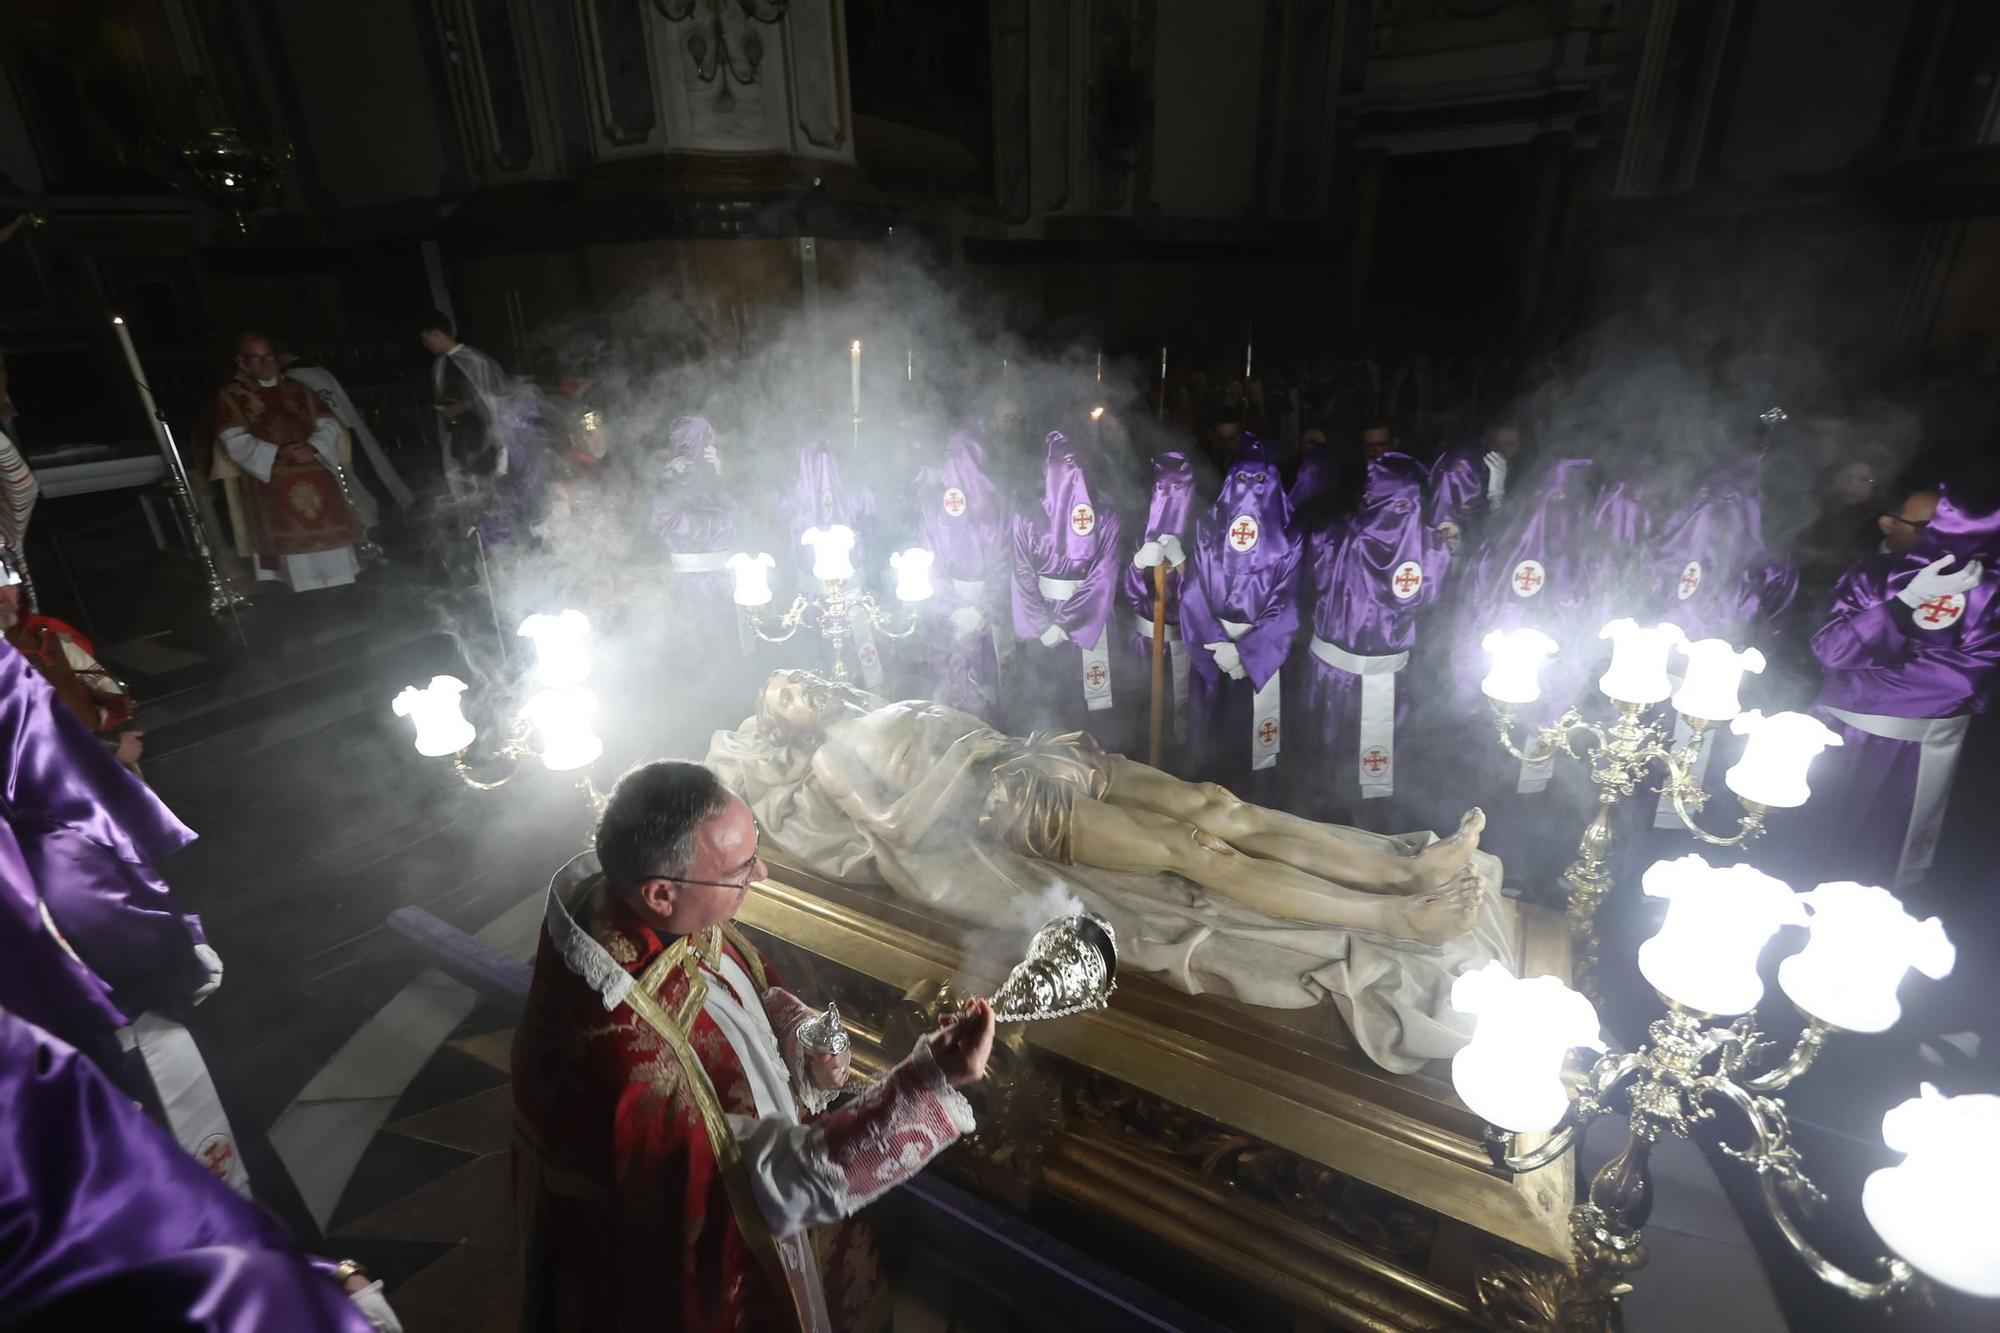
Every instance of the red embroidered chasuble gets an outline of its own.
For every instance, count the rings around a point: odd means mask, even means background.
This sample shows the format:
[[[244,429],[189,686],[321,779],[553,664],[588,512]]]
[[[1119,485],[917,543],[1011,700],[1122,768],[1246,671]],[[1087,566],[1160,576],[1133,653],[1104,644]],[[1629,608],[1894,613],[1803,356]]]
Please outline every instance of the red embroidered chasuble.
[[[527,1003],[513,1043],[512,1072],[518,1129],[514,1151],[515,1195],[524,1263],[523,1330],[681,1330],[704,1333],[791,1327],[789,1296],[771,1287],[738,1226],[694,1098],[669,1044],[624,1003],[607,1012],[596,989],[568,969],[544,930]],[[834,1328],[862,1329],[878,1319],[885,1294],[872,1237],[862,1223],[849,1221],[810,1232]],[[621,904],[597,892],[577,919],[619,964],[636,977],[669,945]],[[740,1061],[711,1015],[697,1009],[686,1033],[727,1114],[759,1115]],[[688,979],[676,968],[656,996],[669,1014],[678,1013],[689,992]],[[726,949],[753,978],[757,969],[727,944]],[[766,983],[780,984],[765,964]],[[709,986],[726,984],[710,972]]]
[[[272,464],[269,481],[260,481],[245,472],[250,502],[249,528],[252,545],[259,557],[300,555],[352,546],[362,540],[362,530],[341,492],[340,480],[321,458],[301,464],[288,463],[281,454]],[[285,377],[268,389],[241,373],[219,392],[214,409],[215,433],[239,426],[255,438],[280,446],[308,443],[318,418],[327,414],[317,396],[304,384]]]

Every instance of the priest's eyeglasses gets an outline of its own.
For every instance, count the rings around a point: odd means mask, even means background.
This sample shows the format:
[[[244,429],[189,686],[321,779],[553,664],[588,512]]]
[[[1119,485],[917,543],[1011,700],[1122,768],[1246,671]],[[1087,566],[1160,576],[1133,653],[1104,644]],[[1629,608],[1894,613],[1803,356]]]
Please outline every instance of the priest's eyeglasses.
[[[745,889],[756,879],[761,857],[761,846],[754,846],[752,854],[742,879],[737,881],[716,881],[678,877],[662,877],[679,884],[740,890]]]

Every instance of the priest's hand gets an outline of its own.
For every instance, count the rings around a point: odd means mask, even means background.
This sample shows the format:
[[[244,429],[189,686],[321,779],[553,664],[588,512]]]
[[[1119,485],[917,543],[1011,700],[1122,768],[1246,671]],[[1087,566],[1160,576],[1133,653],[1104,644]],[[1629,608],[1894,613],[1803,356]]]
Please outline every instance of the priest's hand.
[[[294,465],[304,465],[314,461],[316,454],[311,445],[302,443],[282,445],[281,453],[285,461]]]
[[[995,1017],[990,1003],[981,997],[968,1000],[956,1015],[942,1018],[940,1031],[931,1041],[931,1053],[949,1084],[957,1088],[975,1082],[983,1077],[992,1049],[995,1033]]]
[[[1039,637],[1044,646],[1053,647],[1069,639],[1069,634],[1058,625],[1052,624]]]
[[[806,1051],[805,1056],[805,1066],[809,1079],[814,1087],[823,1091],[834,1091],[840,1089],[848,1080],[851,1064],[851,1051],[844,1050],[839,1052]]]
[[[1954,562],[1955,557],[1948,554],[1928,564],[1915,575],[1907,586],[1896,594],[1897,600],[1914,609],[1942,595],[1962,594],[1978,584],[1983,576],[1983,566],[1978,560],[1969,560],[1958,570],[1948,573],[1944,572],[1946,566]]]

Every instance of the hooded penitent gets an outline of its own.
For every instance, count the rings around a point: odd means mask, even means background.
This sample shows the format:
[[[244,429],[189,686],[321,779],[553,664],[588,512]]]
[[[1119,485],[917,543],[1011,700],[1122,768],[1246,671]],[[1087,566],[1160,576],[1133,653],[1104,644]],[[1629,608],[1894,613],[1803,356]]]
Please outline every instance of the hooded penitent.
[[[867,589],[882,557],[870,548],[870,529],[876,510],[873,492],[855,479],[843,477],[842,463],[825,439],[801,445],[797,477],[781,508],[789,530],[790,556],[800,571],[799,584],[811,594],[826,590],[823,582],[809,573],[817,552],[803,540],[808,533],[846,526],[853,534],[853,545],[846,551],[855,571],[853,591]],[[870,690],[881,687],[884,669],[872,624],[864,608],[856,602],[849,617],[850,630],[843,649]]]
[[[1103,711],[1114,706],[1114,690],[1127,688],[1113,677],[1106,637],[1122,555],[1117,516],[1101,508],[1074,448],[1061,432],[1050,432],[1046,438],[1041,504],[1015,516],[1013,524],[1013,621],[1031,673],[1055,716],[1079,720],[1074,704],[1082,701],[1085,711]]]
[[[1713,471],[1687,503],[1661,525],[1643,573],[1657,618],[1677,623],[1690,640],[1717,637],[1745,647],[1760,638],[1763,626],[1786,611],[1797,591],[1797,570],[1765,549],[1758,491],[1758,460],[1736,460]]]
[[[1194,547],[1182,596],[1182,630],[1193,664],[1190,698],[1190,731],[1197,770],[1218,777],[1275,767],[1282,747],[1281,670],[1300,624],[1296,592],[1302,546],[1278,472],[1260,440],[1244,435],[1216,502],[1196,523]]]
[[[2000,513],[1972,513],[1946,495],[1913,551],[1869,556],[1856,564],[1835,585],[1828,615],[1811,642],[1824,675],[1815,710],[1841,735],[1843,745],[1818,757],[1808,775],[1813,794],[1797,820],[1794,841],[1815,873],[1893,887],[1912,883],[1930,866],[1970,716],[1989,708],[2000,674]],[[1928,565],[1948,557],[1940,573],[1965,573],[1973,560],[1983,569],[1980,581],[1960,591],[1940,591],[1917,598],[1914,607],[1899,597]]]
[[[1312,588],[1312,633],[1309,662],[1303,663],[1305,724],[1332,764],[1352,764],[1363,799],[1393,794],[1396,720],[1407,707],[1407,697],[1398,698],[1397,675],[1407,664],[1416,636],[1418,613],[1437,599],[1451,558],[1446,540],[1425,511],[1424,470],[1408,456],[1392,452],[1368,461],[1360,504],[1341,524],[1307,539]]]
[[[1008,519],[1003,500],[985,472],[985,449],[973,435],[959,430],[949,437],[944,467],[920,471],[915,488],[920,544],[933,552],[935,593],[928,611],[932,652],[932,685],[927,697],[990,721],[997,717],[999,646],[994,639],[1002,608],[1007,605]]]
[[[1477,519],[1488,509],[1486,467],[1475,449],[1456,449],[1443,454],[1432,467],[1429,478],[1429,505],[1428,522],[1442,534],[1450,553],[1457,554],[1469,527],[1477,526]]]

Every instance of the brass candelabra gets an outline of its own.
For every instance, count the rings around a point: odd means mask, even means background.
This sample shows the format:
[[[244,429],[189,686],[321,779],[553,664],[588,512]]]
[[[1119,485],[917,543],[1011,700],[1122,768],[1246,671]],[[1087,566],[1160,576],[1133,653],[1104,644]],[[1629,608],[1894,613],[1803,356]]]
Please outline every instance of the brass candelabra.
[[[801,592],[778,618],[779,633],[765,631],[762,613],[755,607],[742,608],[747,622],[759,639],[773,644],[789,641],[810,616],[830,647],[833,679],[847,682],[844,642],[852,633],[852,619],[858,612],[871,628],[894,640],[906,639],[917,629],[918,611],[912,607],[907,624],[900,630],[893,628],[894,614],[880,606],[869,592],[852,593],[847,590],[848,579],[826,579],[824,593],[813,597]]]

